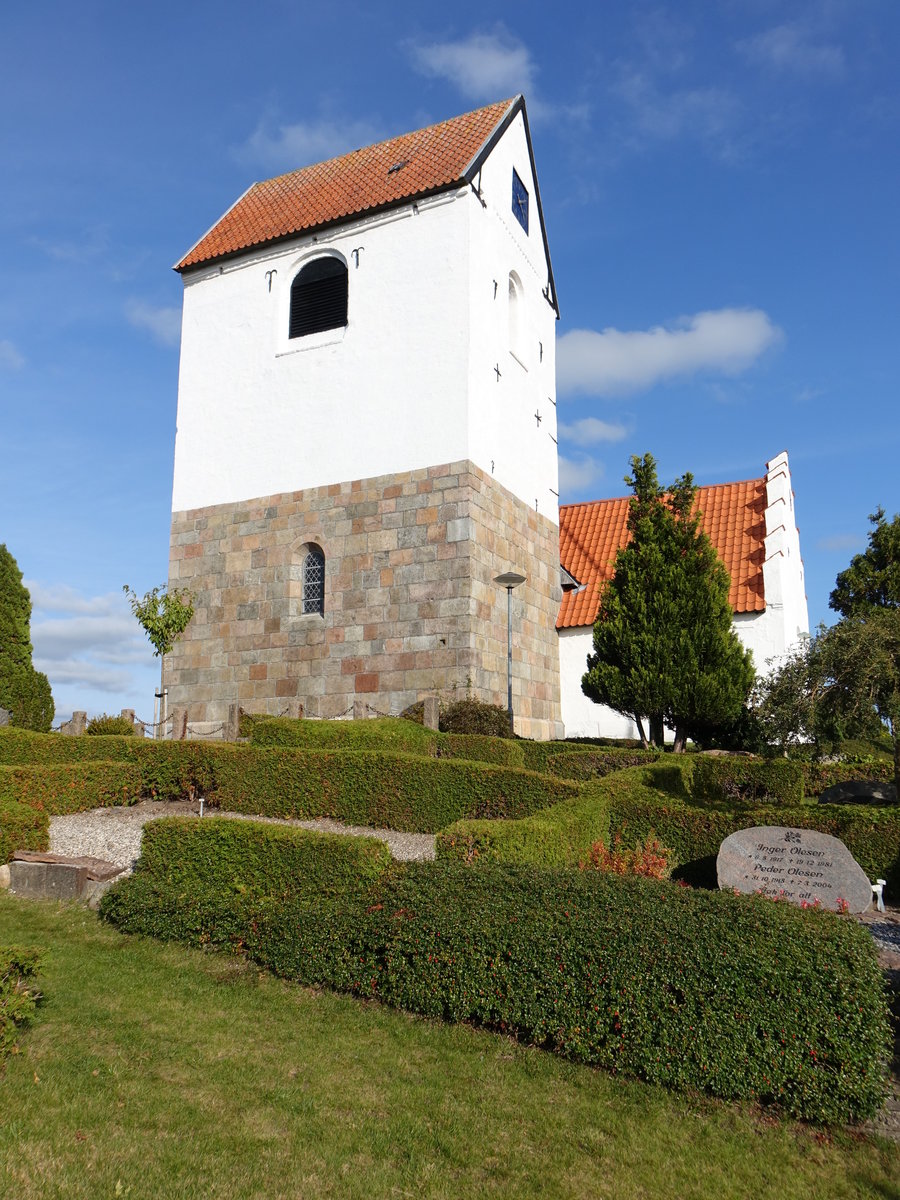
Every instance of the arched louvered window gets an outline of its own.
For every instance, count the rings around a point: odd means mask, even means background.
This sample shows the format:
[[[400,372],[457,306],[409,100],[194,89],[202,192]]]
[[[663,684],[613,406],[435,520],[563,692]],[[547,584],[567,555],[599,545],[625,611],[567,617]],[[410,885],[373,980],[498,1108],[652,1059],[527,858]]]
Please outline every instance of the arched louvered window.
[[[303,560],[302,573],[302,612],[324,615],[325,569],[325,558],[321,549],[317,546],[311,546]]]
[[[312,260],[299,271],[291,284],[289,335],[291,339],[347,325],[348,299],[348,273],[346,264],[342,259],[332,256],[324,256]]]

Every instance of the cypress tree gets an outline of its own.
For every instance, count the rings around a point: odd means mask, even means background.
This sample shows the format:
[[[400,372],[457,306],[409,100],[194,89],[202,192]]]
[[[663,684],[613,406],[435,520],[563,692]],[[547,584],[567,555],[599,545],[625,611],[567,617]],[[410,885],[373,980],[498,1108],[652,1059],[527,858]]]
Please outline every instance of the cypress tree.
[[[55,708],[47,676],[35,670],[32,664],[33,651],[30,636],[31,599],[15,560],[4,544],[0,544],[0,706],[10,712],[13,725],[40,731],[50,730]]]
[[[732,721],[739,715],[755,679],[752,658],[732,629],[728,573],[700,526],[700,514],[695,507],[696,489],[689,473],[677,479],[668,492],[660,487],[653,455],[631,458],[632,473],[625,481],[633,488],[628,517],[629,542],[617,553],[613,577],[603,591],[600,610],[594,629],[594,653],[589,655],[581,689],[592,699],[636,720],[643,742],[661,747],[666,723],[675,730],[675,750],[681,750],[693,729]]]

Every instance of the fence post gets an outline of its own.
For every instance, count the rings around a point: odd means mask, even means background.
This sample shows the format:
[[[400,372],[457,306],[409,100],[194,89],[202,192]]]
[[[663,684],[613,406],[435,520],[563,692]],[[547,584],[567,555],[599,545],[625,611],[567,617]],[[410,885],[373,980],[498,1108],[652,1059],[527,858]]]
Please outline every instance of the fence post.
[[[359,720],[363,720],[367,718],[367,703],[362,699],[356,697],[353,701],[352,712],[352,718],[354,721]]]
[[[231,742],[237,741],[239,736],[240,718],[240,703],[230,703],[228,710],[228,715],[223,732],[223,740]]]
[[[292,698],[287,701],[287,716],[292,719],[302,719],[304,716],[304,704],[298,699]]]
[[[68,736],[79,736],[85,733],[86,729],[87,719],[86,711],[74,711],[70,720],[61,727],[61,733]]]
[[[436,696],[426,696],[424,700],[423,723],[425,728],[435,730],[439,730],[439,698]]]
[[[173,707],[171,712],[172,728],[171,736],[172,740],[185,740],[187,737],[188,711],[186,707]]]

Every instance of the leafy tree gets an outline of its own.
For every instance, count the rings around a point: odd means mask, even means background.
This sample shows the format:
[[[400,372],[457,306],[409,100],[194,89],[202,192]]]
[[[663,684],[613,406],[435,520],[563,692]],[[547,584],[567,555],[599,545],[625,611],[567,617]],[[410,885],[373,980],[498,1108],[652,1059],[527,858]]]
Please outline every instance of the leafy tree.
[[[124,585],[123,590],[128,598],[132,610],[154,648],[154,656],[164,657],[171,649],[187,627],[194,614],[194,596],[189,590],[174,588],[170,590],[164,585],[152,589],[140,598],[128,585]]]
[[[882,507],[868,517],[873,527],[869,534],[869,544],[866,551],[854,556],[849,567],[839,574],[829,600],[830,607],[846,618],[872,608],[900,608],[900,514],[896,514],[889,523]]]
[[[50,730],[55,708],[47,675],[35,670],[32,664],[33,649],[30,637],[31,600],[15,559],[4,544],[0,544],[0,706],[9,711],[13,725],[40,731]]]
[[[675,729],[675,750],[681,750],[694,728],[737,719],[755,679],[751,653],[744,649],[732,627],[732,612],[728,603],[730,577],[700,525],[700,515],[695,508],[696,489],[689,473],[678,479],[667,492],[659,486],[653,455],[631,458],[632,474],[624,480],[633,488],[628,517],[629,542],[616,555],[614,575],[602,593],[600,612],[594,627],[594,653],[589,655],[581,689],[592,699],[636,720],[643,744],[663,745],[664,723]]]
[[[836,749],[848,738],[863,737],[877,741],[886,728],[892,741],[896,791],[900,796],[900,608],[873,607],[864,613],[846,617],[830,628],[820,627],[810,643],[790,656],[772,676],[760,685],[757,712],[771,742],[781,747],[800,742],[813,742],[819,751]]]

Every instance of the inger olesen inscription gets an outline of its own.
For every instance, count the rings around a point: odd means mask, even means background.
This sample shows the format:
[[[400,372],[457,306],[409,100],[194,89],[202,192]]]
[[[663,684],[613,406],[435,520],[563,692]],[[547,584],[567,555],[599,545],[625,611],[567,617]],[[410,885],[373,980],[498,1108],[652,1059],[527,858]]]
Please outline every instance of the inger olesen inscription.
[[[862,912],[870,905],[872,898],[871,885],[865,873],[840,839],[813,830],[772,826],[762,826],[737,831],[722,841],[717,860],[718,887],[749,894],[760,893],[770,897],[779,897],[798,905],[819,903],[824,908],[839,912],[845,903],[850,912]]]

